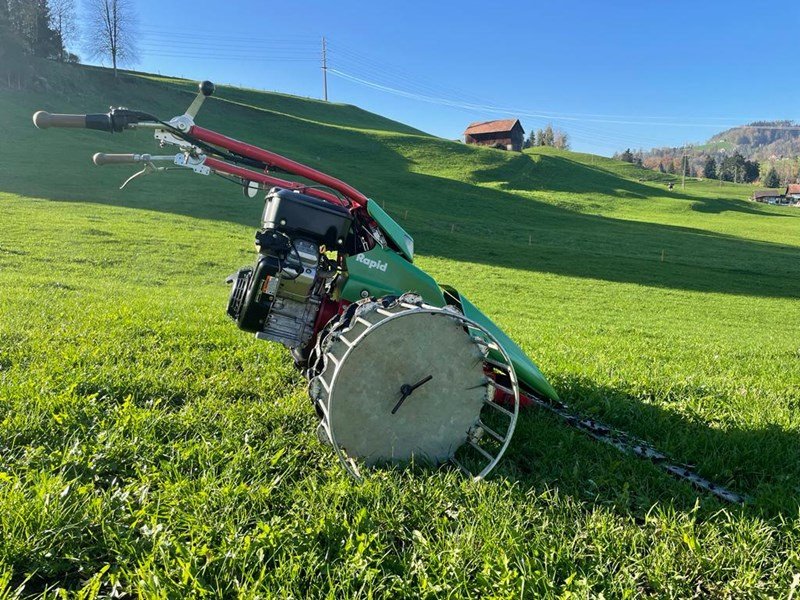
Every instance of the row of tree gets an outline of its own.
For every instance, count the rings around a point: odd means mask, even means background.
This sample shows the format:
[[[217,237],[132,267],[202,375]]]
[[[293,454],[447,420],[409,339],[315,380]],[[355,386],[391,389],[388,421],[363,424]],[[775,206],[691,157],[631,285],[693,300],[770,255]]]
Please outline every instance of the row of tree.
[[[82,32],[78,22],[76,0],[0,0],[0,72],[4,73],[10,82],[11,75],[16,74],[17,82],[21,87],[23,74],[31,73],[31,57],[57,60],[61,62],[79,62],[79,56],[72,51],[79,43],[89,57],[110,60],[116,77],[118,64],[135,59],[135,12],[131,0],[81,0],[85,15]]]
[[[736,152],[730,156],[726,156],[719,162],[712,156],[707,156],[702,171],[703,177],[710,179],[716,179],[738,183],[752,183],[759,179],[761,168],[758,161],[745,159],[742,154]]]
[[[536,130],[531,130],[528,137],[525,141],[524,146],[526,148],[537,146],[548,146],[563,149],[570,149],[568,134],[560,129],[554,129],[549,123],[545,128]]]
[[[763,186],[780,187],[800,181],[800,123],[785,121],[759,121],[729,129],[713,136],[705,143],[698,146],[660,147],[644,151],[627,151],[636,163],[639,156],[643,167],[664,172],[681,173],[682,157],[689,156],[688,174],[730,181],[747,182],[757,178]]]
[[[657,153],[653,151],[646,153],[641,150],[633,151],[629,148],[622,152],[615,154],[613,158],[665,173],[694,177],[701,176],[708,179],[716,179],[739,183],[751,183],[757,181],[761,173],[761,167],[758,161],[746,159],[741,153],[735,152],[731,155],[721,155],[718,161],[713,155],[705,155],[699,156],[692,153],[690,149],[660,149]],[[772,169],[775,179],[778,174]]]

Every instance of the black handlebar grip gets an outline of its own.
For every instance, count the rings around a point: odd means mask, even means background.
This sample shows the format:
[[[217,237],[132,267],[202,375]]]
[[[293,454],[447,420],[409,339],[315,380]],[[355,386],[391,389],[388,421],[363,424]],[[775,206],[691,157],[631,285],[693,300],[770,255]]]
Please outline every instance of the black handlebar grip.
[[[78,128],[86,128],[86,115],[70,114],[52,114],[45,111],[38,111],[33,116],[33,123],[37,128],[44,129],[51,127]]]
[[[111,164],[129,164],[141,162],[140,155],[132,154],[115,154],[97,153],[93,155],[93,161],[95,165],[100,166]]]
[[[85,117],[85,126],[87,129],[91,129],[109,132],[113,132],[115,129],[113,125],[111,114],[87,114]],[[121,131],[121,127],[116,131]]]

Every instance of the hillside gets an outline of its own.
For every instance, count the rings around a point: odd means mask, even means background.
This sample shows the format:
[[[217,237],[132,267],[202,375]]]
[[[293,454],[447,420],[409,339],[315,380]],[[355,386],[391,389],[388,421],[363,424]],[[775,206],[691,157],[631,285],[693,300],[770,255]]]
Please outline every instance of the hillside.
[[[763,161],[777,158],[792,157],[800,157],[800,126],[791,121],[763,121],[729,129],[713,136],[709,139],[707,144],[709,148],[724,148],[741,153],[745,158]]]
[[[709,157],[714,159],[718,171],[717,176],[721,176],[719,169],[725,159],[738,154],[746,160],[758,162],[761,168],[760,176],[762,180],[770,168],[775,168],[782,184],[793,183],[800,177],[800,126],[791,121],[761,121],[729,129],[714,135],[704,143],[693,144],[686,148],[655,148],[640,154],[644,166],[654,170],[667,169],[671,166],[676,172],[681,173],[681,162],[685,152],[689,158],[692,175],[702,175],[704,166]]]
[[[535,409],[522,414],[512,446],[490,481],[477,486],[446,470],[376,471],[359,485],[346,478],[332,454],[315,440],[315,417],[287,352],[239,332],[225,317],[226,276],[253,259],[252,238],[262,207],[224,180],[179,173],[148,177],[117,190],[133,169],[91,166],[93,152],[155,151],[151,135],[34,129],[29,118],[34,111],[99,112],[119,103],[167,117],[183,112],[192,97],[193,82],[133,73],[115,82],[106,70],[46,64],[41,69],[52,91],[0,91],[0,532],[0,590],[24,585],[26,593],[96,584],[103,594],[135,588],[144,596],[425,597],[661,596],[785,595],[800,560],[800,416],[800,360],[796,332],[800,330],[800,210],[748,203],[751,186],[692,180],[668,192],[669,176],[600,157],[540,147],[518,155],[445,141],[351,106],[221,86],[198,115],[199,124],[283,153],[346,180],[383,205],[415,238],[420,265],[442,282],[456,286],[501,325],[536,361],[565,402],[641,437],[701,473],[753,498],[747,507],[724,506],[651,466],[603,447]]]

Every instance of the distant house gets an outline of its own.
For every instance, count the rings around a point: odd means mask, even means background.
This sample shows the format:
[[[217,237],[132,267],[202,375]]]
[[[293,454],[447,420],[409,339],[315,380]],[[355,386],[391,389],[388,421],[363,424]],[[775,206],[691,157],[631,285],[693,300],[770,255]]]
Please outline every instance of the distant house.
[[[791,200],[796,203],[800,203],[800,184],[788,184],[785,194],[786,198]]]
[[[765,189],[761,190],[757,190],[753,193],[752,200],[759,202],[775,205],[787,204],[786,196],[780,190],[770,189]]]
[[[524,130],[518,118],[471,123],[464,132],[464,141],[468,144],[474,144],[504,148],[508,150],[521,151],[524,143]]]

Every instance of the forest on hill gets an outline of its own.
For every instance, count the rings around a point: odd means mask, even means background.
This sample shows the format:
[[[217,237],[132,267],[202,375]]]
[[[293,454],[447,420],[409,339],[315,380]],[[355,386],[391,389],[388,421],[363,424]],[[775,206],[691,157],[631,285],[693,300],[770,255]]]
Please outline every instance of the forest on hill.
[[[760,121],[732,128],[714,135],[706,143],[679,147],[664,147],[647,150],[627,150],[615,154],[615,158],[638,164],[647,168],[668,173],[743,183],[759,183],[768,187],[777,187],[797,182],[800,177],[800,125],[792,121]]]

